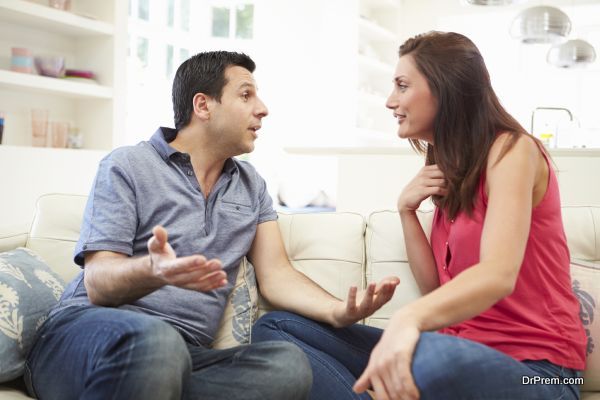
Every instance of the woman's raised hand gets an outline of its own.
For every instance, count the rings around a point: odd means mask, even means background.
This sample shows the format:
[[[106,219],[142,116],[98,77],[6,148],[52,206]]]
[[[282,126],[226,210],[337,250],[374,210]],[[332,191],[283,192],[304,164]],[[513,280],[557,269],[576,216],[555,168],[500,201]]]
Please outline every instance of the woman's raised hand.
[[[397,206],[399,212],[408,211],[414,211],[418,209],[422,201],[433,195],[438,195],[443,196],[447,193],[446,184],[443,172],[434,164],[423,167],[415,177],[405,186],[398,199]]]

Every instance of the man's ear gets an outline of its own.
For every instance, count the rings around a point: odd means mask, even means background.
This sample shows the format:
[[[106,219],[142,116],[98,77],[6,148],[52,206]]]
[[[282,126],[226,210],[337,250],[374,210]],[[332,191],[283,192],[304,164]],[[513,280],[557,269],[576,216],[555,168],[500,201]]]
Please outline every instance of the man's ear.
[[[193,110],[195,115],[202,120],[207,120],[210,118],[210,114],[211,102],[214,101],[211,97],[203,93],[196,93],[193,98]]]

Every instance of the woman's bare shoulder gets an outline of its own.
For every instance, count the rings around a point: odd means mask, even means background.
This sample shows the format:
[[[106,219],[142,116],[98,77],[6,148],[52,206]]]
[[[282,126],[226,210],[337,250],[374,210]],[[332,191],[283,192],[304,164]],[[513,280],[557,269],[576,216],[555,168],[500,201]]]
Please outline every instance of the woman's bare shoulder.
[[[490,149],[488,157],[488,168],[495,166],[505,158],[512,159],[531,158],[532,160],[536,160],[542,156],[540,147],[534,138],[527,134],[519,134],[515,136],[513,133],[507,132],[503,132],[498,134]]]

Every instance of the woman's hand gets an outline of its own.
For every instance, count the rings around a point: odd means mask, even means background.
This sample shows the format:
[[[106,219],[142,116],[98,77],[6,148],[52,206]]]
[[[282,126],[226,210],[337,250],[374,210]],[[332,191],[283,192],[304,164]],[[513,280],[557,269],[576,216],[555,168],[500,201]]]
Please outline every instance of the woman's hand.
[[[354,392],[361,393],[372,387],[378,400],[419,399],[419,392],[412,375],[411,367],[414,351],[419,340],[420,332],[416,324],[412,322],[407,318],[405,319],[394,316],[382,337],[371,353],[368,365],[353,387]]]
[[[409,211],[414,211],[418,209],[422,201],[433,195],[445,196],[447,192],[445,179],[441,170],[434,164],[423,167],[419,172],[405,187],[399,197],[397,204],[398,212]]]

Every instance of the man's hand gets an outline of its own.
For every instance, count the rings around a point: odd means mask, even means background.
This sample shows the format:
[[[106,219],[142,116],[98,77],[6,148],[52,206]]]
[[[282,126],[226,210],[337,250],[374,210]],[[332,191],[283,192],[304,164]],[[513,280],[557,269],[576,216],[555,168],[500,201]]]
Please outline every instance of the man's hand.
[[[386,328],[382,337],[372,352],[366,369],[356,382],[353,388],[354,392],[361,393],[372,387],[377,399],[391,400],[402,399],[418,400],[420,395],[412,375],[411,368],[414,351],[420,336],[420,332],[416,325],[409,320],[395,317],[390,321],[390,325]]]
[[[345,327],[371,315],[391,299],[397,286],[400,282],[399,277],[386,277],[376,285],[375,283],[370,283],[366,290],[359,292],[356,286],[350,287],[346,303],[338,303],[333,310],[333,325],[336,327]]]
[[[168,235],[166,230],[161,226],[155,226],[153,229],[153,235],[148,242],[148,247],[153,275],[167,284],[198,291],[209,291],[223,286],[227,284],[226,274],[222,269],[222,263],[217,259],[206,260],[205,256],[199,255],[178,258],[168,241]]]

